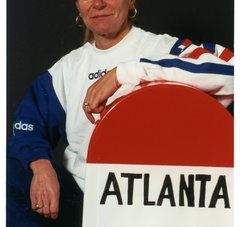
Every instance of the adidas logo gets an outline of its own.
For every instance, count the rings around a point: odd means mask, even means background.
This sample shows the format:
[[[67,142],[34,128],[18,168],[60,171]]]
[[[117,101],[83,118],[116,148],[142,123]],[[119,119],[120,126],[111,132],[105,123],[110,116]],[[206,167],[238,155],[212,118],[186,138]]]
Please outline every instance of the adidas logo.
[[[22,121],[19,122],[14,124],[14,129],[26,131],[33,131],[34,129],[34,128],[33,124],[30,124],[22,123]]]
[[[88,76],[89,80],[97,79],[103,76],[107,73],[107,69],[106,69],[103,71],[99,69],[98,71],[94,73],[90,73]]]

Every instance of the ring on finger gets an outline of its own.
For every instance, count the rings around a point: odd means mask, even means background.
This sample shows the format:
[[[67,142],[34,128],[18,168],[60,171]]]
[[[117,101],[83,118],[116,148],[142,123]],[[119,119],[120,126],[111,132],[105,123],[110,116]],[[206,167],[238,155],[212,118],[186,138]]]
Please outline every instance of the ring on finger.
[[[40,209],[43,208],[43,205],[36,204],[36,206],[35,204],[36,209]]]
[[[89,107],[89,103],[88,102],[84,102],[84,107]]]

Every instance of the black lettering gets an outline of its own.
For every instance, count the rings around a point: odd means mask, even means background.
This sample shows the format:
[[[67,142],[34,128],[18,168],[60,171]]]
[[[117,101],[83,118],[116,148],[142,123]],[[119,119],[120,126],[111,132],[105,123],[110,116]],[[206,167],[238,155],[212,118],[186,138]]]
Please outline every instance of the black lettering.
[[[148,205],[152,206],[150,205],[155,205],[155,202],[153,201],[149,201],[149,174],[144,174],[144,205]]]
[[[94,77],[96,80],[99,76],[99,71],[101,70],[99,70],[95,73],[94,72]]]
[[[173,189],[171,179],[169,175],[166,175],[164,180],[162,188],[157,202],[157,205],[160,206],[162,205],[163,199],[169,199],[171,206],[176,206],[175,200],[174,197]],[[168,192],[168,194],[164,194],[166,193],[167,190]]]
[[[106,202],[107,196],[113,195],[117,197],[118,203],[120,205],[124,204],[123,203],[119,187],[115,174],[113,172],[109,172],[109,173],[105,187],[100,203],[101,204],[105,204]],[[110,188],[112,184],[113,186],[113,191],[110,191]]]
[[[134,184],[134,180],[136,179],[140,179],[142,178],[142,174],[138,174],[126,173],[122,173],[121,176],[122,177],[128,178],[128,196],[127,203],[128,205],[132,205],[133,203],[133,198]]]
[[[103,76],[107,73],[107,69],[105,69],[105,70],[101,72],[101,76]]]
[[[225,176],[221,175],[218,180],[217,184],[213,192],[210,203],[209,208],[215,208],[216,206],[216,204],[219,199],[223,199],[224,200],[225,208],[230,208],[228,193],[226,182],[226,180]],[[220,195],[220,191],[222,190],[222,195]]]
[[[190,207],[194,207],[195,205],[194,187],[194,175],[188,175],[188,187],[185,179],[185,177],[182,173],[180,176],[179,197],[179,204],[180,206],[184,206],[185,205],[184,200],[184,192],[185,192],[187,199],[189,208]]]
[[[91,73],[90,73],[88,77],[90,80],[93,80],[93,75],[95,74]]]
[[[206,182],[211,180],[211,176],[210,175],[198,174],[196,176],[196,181],[200,181],[201,182],[200,185],[200,192],[199,203],[199,207],[205,207],[205,203],[206,189]]]

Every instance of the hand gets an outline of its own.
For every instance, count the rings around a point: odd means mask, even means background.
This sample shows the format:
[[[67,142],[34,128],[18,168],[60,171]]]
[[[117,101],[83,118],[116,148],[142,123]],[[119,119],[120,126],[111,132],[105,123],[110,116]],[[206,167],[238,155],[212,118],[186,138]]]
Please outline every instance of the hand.
[[[116,76],[116,68],[114,68],[102,77],[91,86],[88,89],[86,96],[84,100],[83,107],[84,110],[86,115],[90,122],[94,123],[96,121],[95,120],[92,114],[95,113],[101,113],[104,109],[108,98],[112,96],[117,90],[121,85],[119,83]]]
[[[30,191],[31,206],[33,210],[34,210],[40,214],[45,216],[46,218],[50,218],[55,219],[58,217],[60,189],[58,180],[57,175],[51,164],[49,160],[45,159],[41,159],[30,163],[30,167],[33,171],[33,177],[31,182]]]

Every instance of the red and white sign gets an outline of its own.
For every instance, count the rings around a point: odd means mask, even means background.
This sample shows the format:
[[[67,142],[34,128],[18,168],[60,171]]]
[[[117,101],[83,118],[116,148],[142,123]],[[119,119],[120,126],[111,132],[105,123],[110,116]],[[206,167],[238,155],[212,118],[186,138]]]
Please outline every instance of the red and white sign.
[[[112,106],[96,127],[90,142],[86,175],[83,227],[162,227],[233,227],[233,118],[225,109],[212,98],[198,90],[189,87],[178,85],[156,84],[144,87],[124,97]]]

